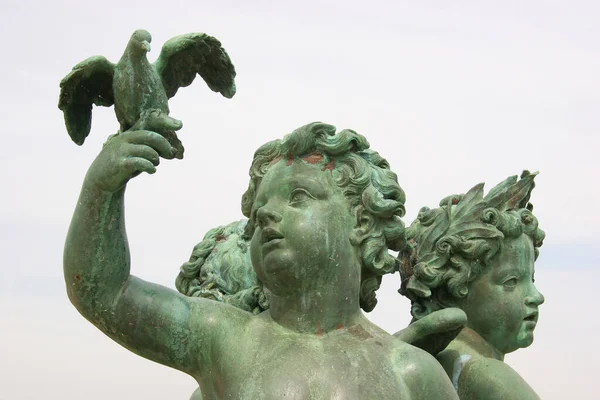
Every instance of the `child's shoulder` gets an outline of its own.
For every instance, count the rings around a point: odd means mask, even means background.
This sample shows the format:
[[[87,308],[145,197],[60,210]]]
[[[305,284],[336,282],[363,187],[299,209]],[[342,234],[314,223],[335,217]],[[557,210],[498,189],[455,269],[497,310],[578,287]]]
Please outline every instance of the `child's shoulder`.
[[[487,357],[475,356],[466,361],[457,380],[453,381],[461,399],[508,399],[517,398],[525,400],[540,399],[537,395],[522,377],[513,369],[508,365],[502,361]]]

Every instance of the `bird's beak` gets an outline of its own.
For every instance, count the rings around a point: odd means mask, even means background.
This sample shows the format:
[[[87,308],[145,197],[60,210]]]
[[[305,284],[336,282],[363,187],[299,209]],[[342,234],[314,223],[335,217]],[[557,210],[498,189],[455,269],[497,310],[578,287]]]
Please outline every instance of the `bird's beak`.
[[[147,41],[142,41],[141,44],[142,49],[146,51],[146,52],[150,52],[151,50],[151,46],[149,42]]]

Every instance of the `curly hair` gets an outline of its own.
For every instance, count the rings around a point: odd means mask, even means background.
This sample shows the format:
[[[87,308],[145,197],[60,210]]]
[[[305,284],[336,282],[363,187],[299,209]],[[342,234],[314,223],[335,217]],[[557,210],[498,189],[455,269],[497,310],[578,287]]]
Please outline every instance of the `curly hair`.
[[[249,256],[249,239],[243,235],[248,220],[242,220],[212,229],[208,232],[200,243],[195,246],[189,261],[181,266],[179,275],[176,279],[176,287],[182,294],[192,297],[202,297],[230,304],[244,310],[257,314],[268,308],[268,303],[263,291],[262,286],[253,269]]]
[[[250,238],[255,228],[251,213],[257,190],[262,179],[273,164],[285,157],[291,162],[295,159],[313,156],[331,171],[333,180],[342,191],[349,205],[349,210],[354,213],[358,207],[363,207],[366,212],[373,216],[375,223],[368,236],[360,245],[362,272],[361,276],[360,307],[366,311],[371,311],[377,303],[375,292],[380,286],[382,274],[395,272],[396,260],[387,250],[400,250],[406,245],[404,224],[400,219],[404,214],[405,195],[398,183],[396,174],[390,170],[388,162],[377,153],[369,149],[369,144],[363,136],[351,130],[343,130],[337,133],[335,127],[321,122],[315,122],[296,129],[282,139],[269,142],[259,148],[255,153],[249,173],[251,178],[247,190],[242,198],[242,213],[249,218],[246,234]]]
[[[417,218],[407,230],[407,247],[400,255],[400,265],[401,285],[399,293],[409,298],[412,303],[411,315],[418,319],[438,309],[445,308],[446,298],[463,298],[469,293],[469,284],[479,276],[501,249],[505,238],[516,238],[524,234],[532,238],[536,259],[546,234],[538,227],[538,220],[532,213],[533,207],[529,201],[530,195],[535,185],[534,178],[537,173],[532,174],[525,170],[518,181],[517,176],[512,176],[496,186],[484,198],[483,193],[483,183],[477,185],[464,195],[455,195],[444,198],[436,209],[422,208]]]

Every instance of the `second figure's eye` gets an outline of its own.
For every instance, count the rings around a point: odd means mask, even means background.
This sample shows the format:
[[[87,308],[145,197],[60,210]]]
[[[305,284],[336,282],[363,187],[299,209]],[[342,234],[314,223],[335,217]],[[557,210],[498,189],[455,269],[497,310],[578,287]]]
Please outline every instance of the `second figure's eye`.
[[[511,289],[516,287],[518,281],[516,277],[511,277],[503,282],[503,286],[507,288],[511,288]]]
[[[291,192],[289,202],[290,204],[299,203],[308,200],[315,199],[315,197],[310,194],[307,190],[301,188],[297,188]]]

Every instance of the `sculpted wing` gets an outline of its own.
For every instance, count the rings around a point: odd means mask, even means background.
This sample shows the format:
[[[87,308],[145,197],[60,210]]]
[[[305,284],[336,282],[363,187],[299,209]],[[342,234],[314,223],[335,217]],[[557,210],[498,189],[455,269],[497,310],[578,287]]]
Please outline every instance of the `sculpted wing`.
[[[72,140],[79,145],[83,144],[90,131],[93,105],[102,106],[110,106],[114,104],[113,87],[114,64],[110,63],[104,56],[93,56],[78,64],[72,70],[60,83],[61,90],[58,107],[63,111],[67,130]]]
[[[180,87],[185,87],[191,84],[198,73],[212,90],[220,93],[225,97],[232,98],[236,91],[234,79],[236,74],[235,69],[226,51],[221,47],[221,43],[215,38],[202,33],[191,33],[172,38],[164,44],[158,59],[154,64],[162,80],[168,98],[172,98]]]

